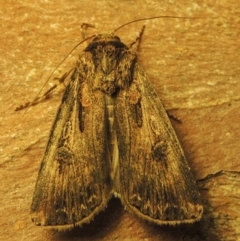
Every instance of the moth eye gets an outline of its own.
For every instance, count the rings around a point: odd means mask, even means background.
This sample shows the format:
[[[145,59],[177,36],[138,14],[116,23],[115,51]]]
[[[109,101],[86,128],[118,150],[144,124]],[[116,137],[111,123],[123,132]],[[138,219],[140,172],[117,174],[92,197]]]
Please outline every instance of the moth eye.
[[[96,52],[102,52],[103,50],[103,49],[102,45],[97,45],[96,50]]]

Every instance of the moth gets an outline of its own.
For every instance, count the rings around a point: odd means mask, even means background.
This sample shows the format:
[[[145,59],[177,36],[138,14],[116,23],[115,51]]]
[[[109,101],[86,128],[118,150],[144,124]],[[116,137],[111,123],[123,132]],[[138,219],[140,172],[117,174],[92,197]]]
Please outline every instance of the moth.
[[[161,102],[155,90],[137,59],[137,55],[134,50],[126,45],[114,34],[98,34],[80,55],[71,75],[70,80],[66,88],[53,125],[38,176],[32,201],[31,210],[32,221],[37,225],[50,227],[59,230],[72,228],[89,222],[101,211],[106,207],[109,199],[113,196],[119,197],[126,210],[143,219],[159,225],[173,225],[198,221],[202,217],[203,209],[200,195],[197,189],[196,184],[179,142]]]

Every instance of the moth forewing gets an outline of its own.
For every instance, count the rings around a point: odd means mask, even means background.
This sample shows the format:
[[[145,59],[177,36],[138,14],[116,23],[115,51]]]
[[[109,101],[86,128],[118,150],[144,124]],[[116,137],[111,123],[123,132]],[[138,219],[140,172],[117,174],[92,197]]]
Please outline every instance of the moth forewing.
[[[119,141],[120,175],[121,184],[122,200],[128,210],[149,221],[159,224],[168,224],[173,225],[183,223],[193,223],[201,218],[203,210],[199,193],[181,147],[165,111],[153,87],[141,67],[136,62],[133,72],[133,80],[132,85],[136,85],[134,93],[130,87],[125,99],[125,107],[116,105],[116,113],[121,113],[121,108],[128,110],[125,115],[119,114],[120,121],[116,118]],[[127,144],[124,138],[127,129],[130,141]],[[135,103],[132,102],[133,96],[139,96]],[[138,89],[138,94],[135,93]]]
[[[31,209],[32,218],[35,224],[60,229],[69,228],[79,226],[92,220],[95,215],[106,207],[108,199],[114,194],[120,198],[126,209],[144,219],[160,225],[167,224],[173,225],[183,223],[191,223],[200,219],[203,211],[200,196],[181,147],[164,109],[155,91],[144,72],[137,62],[137,54],[120,41],[119,37],[110,34],[108,35],[97,35],[80,56],[64,94],[54,123],[51,132],[36,184]]]
[[[78,66],[75,70],[71,81],[66,89],[50,134],[49,140],[41,167],[39,173],[36,185],[31,208],[31,213],[33,221],[36,225],[48,226],[57,229],[64,229],[73,227],[90,221],[97,213],[105,208],[110,197],[110,184],[109,176],[110,168],[108,163],[105,159],[105,155],[107,151],[107,132],[106,127],[107,119],[105,108],[105,94],[100,91],[94,91],[88,76],[82,69],[88,57],[84,52],[80,57]],[[89,71],[92,66],[89,66]]]

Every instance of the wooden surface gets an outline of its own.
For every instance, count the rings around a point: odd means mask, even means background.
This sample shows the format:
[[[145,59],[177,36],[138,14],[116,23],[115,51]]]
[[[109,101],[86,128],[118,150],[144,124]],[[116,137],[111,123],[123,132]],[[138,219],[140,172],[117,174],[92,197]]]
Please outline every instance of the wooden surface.
[[[0,196],[0,240],[8,241],[75,240],[163,240],[167,241],[192,240],[240,240],[240,153],[239,149],[240,139],[240,66],[240,3],[235,0],[198,0],[161,1],[156,0],[142,1],[84,1],[70,0],[60,1],[54,0],[48,1],[6,0],[0,6],[1,14],[0,63],[1,67],[0,104],[0,139],[0,175],[1,181]],[[53,120],[62,95],[58,92],[50,99],[24,112],[15,112],[14,109],[21,104],[34,99],[46,80],[50,73],[71,49],[81,38],[80,25],[84,22],[95,24],[96,29],[90,29],[89,34],[107,32],[111,31],[126,22],[145,17],[151,17],[156,15],[205,16],[201,19],[160,19],[143,22],[126,27],[117,33],[125,44],[132,43],[145,23],[146,29],[138,56],[141,63],[155,87],[168,112],[181,120],[182,124],[173,121],[174,127],[185,152],[194,175],[198,181],[199,189],[204,200],[204,217],[198,224],[173,227],[152,225],[141,220],[124,210],[118,198],[111,200],[107,209],[96,217],[94,221],[72,231],[55,233],[36,226],[30,220],[29,209],[36,178]],[[66,67],[62,66],[54,75],[60,77]],[[53,79],[47,84],[46,88],[55,83]],[[77,57],[76,53],[70,61],[74,61]]]

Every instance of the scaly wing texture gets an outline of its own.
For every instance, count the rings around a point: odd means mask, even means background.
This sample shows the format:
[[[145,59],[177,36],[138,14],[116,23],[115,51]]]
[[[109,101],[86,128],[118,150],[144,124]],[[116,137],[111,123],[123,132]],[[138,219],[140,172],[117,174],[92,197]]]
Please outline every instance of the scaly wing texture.
[[[70,228],[83,223],[88,222],[100,211],[105,207],[110,196],[109,164],[107,160],[106,129],[106,121],[105,101],[104,94],[99,90],[94,91],[89,83],[90,79],[94,78],[93,74],[92,65],[85,71],[86,67],[85,63],[90,61],[85,53],[80,59],[81,63],[76,68],[66,89],[51,132],[49,140],[39,173],[31,208],[31,216],[36,225],[50,226],[51,228],[62,229]]]
[[[120,193],[122,201],[126,209],[139,216],[145,219],[158,224],[168,224],[173,225],[181,223],[191,223],[200,219],[203,211],[199,195],[189,167],[171,124],[161,103],[154,89],[140,66],[136,64],[133,71],[133,81],[127,91],[122,91],[115,102],[115,117],[119,150],[120,186]]]

